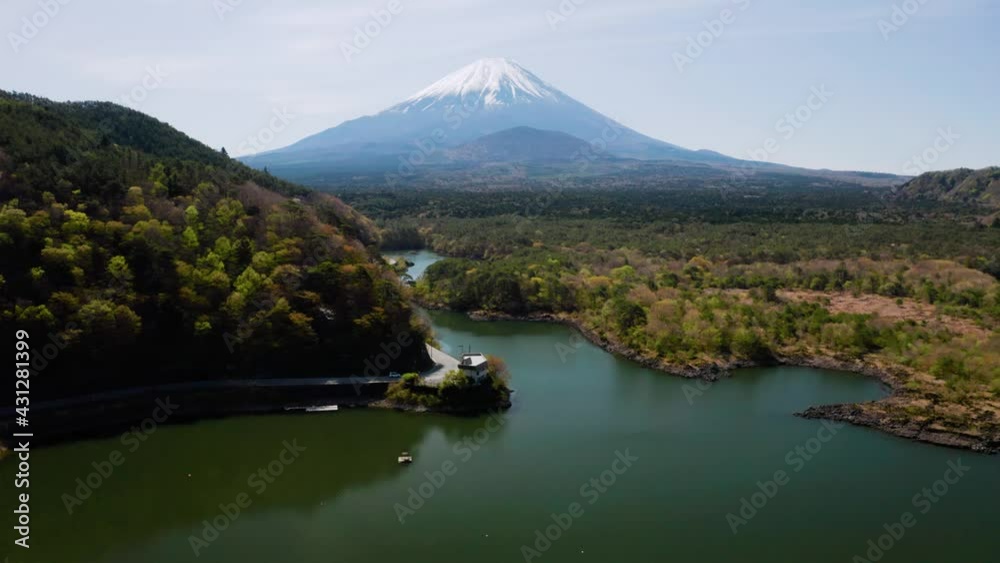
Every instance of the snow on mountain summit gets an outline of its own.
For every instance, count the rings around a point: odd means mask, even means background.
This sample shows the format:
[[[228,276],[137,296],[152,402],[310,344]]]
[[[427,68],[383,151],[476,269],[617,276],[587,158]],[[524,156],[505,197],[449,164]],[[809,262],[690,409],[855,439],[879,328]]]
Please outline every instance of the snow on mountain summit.
[[[392,107],[372,115],[361,116],[306,138],[292,145],[255,158],[257,163],[366,162],[408,154],[416,147],[437,154],[441,148],[456,148],[486,136],[518,128],[534,128],[533,134],[520,130],[499,139],[531,147],[539,154],[552,154],[572,145],[567,139],[553,136],[553,132],[562,133],[586,143],[605,143],[608,156],[638,159],[664,159],[702,162],[726,158],[695,152],[643,135],[577,101],[512,60],[503,58],[485,58],[462,67]],[[497,138],[487,139],[494,146],[499,142]]]
[[[504,58],[485,58],[468,65],[444,77],[391,109],[395,111],[407,112],[411,110],[423,111],[447,105],[459,103],[467,107],[484,107],[503,106],[547,100],[556,101],[566,98],[564,94],[512,60]]]

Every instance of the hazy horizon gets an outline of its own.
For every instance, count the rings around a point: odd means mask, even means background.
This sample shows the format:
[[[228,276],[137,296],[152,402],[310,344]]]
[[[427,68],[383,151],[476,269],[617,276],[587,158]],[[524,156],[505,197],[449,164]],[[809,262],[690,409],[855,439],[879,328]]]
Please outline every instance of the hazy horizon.
[[[649,2],[552,1],[541,3],[443,0],[429,5],[397,0],[329,7],[314,1],[283,5],[245,0],[108,2],[97,6],[71,0],[16,0],[0,7],[6,43],[0,61],[5,71],[1,88],[63,100],[105,100],[125,104],[165,121],[206,144],[243,156],[246,139],[266,128],[277,111],[288,121],[261,150],[277,149],[356,117],[377,113],[463,66],[483,57],[509,57],[575,99],[649,136],[692,149],[709,149],[739,158],[752,158],[771,137],[781,141],[767,161],[797,166],[910,174],[927,169],[980,168],[998,163],[1000,114],[995,110],[998,50],[986,40],[1000,2],[914,0],[876,3],[851,0],[834,5],[802,7],[787,1],[765,4],[753,0],[681,1],[665,7]],[[834,94],[793,131],[778,122],[808,102],[817,87]],[[918,165],[912,160],[932,149],[936,161]],[[358,41],[366,26],[378,33]]]

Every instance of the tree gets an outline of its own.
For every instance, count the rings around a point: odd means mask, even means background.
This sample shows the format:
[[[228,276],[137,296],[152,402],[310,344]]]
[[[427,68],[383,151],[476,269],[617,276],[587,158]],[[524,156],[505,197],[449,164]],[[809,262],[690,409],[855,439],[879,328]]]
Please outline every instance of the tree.
[[[153,166],[148,177],[148,181],[152,187],[152,195],[159,196],[165,196],[168,192],[167,186],[169,181],[167,171],[165,165],[162,163],[158,163]]]
[[[85,304],[79,311],[78,315],[84,331],[83,336],[100,349],[133,342],[140,332],[142,327],[141,318],[127,306],[119,305],[107,300],[94,300]]]
[[[620,334],[624,335],[630,332],[633,328],[645,325],[647,319],[645,310],[641,305],[623,297],[616,297],[610,302],[611,308],[612,319]]]
[[[731,348],[734,355],[739,358],[750,359],[760,359],[764,357],[768,354],[767,348],[761,340],[757,332],[750,328],[740,327],[734,331],[731,342]]]
[[[265,277],[260,274],[249,265],[239,276],[234,283],[234,289],[241,294],[247,297],[253,297],[256,293],[264,284],[266,280]]]
[[[191,226],[187,226],[182,233],[181,240],[184,247],[190,250],[196,250],[199,246],[199,242],[197,234]]]
[[[511,380],[511,374],[505,361],[500,357],[495,355],[487,354],[486,356],[488,363],[488,375],[495,386],[501,386],[504,388],[508,388]]]

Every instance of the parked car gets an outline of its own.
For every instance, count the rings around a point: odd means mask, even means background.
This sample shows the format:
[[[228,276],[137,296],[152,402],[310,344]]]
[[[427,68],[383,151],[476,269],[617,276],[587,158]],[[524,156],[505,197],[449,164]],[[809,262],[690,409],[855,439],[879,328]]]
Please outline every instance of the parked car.
[[[397,379],[401,378],[401,374],[398,372],[394,372],[394,371],[389,373],[389,377],[392,378]]]

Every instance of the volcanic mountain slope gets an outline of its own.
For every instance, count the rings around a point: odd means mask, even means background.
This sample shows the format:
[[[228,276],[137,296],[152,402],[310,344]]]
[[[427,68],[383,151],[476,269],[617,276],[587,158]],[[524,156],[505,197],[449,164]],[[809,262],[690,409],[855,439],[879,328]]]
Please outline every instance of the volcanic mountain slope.
[[[529,127],[517,127],[484,136],[444,152],[445,156],[453,162],[580,162],[598,159],[604,160],[612,158],[603,154],[591,144],[579,138],[561,132],[540,130]]]
[[[898,185],[905,180],[890,174],[803,169],[774,163],[740,160],[709,150],[691,150],[645,136],[585,106],[515,62],[505,59],[483,59],[456,71],[379,114],[353,119],[284,148],[242,158],[246,163],[259,169],[267,168],[279,176],[326,189],[357,185],[487,184],[494,187],[506,181],[502,169],[513,171],[511,179],[518,185],[541,176],[551,175],[613,178],[623,174],[651,183],[663,178],[709,181],[715,185],[734,181],[742,185],[766,182],[775,174],[782,182],[790,179],[821,185],[844,184],[878,187]],[[582,162],[572,156],[580,142],[589,145]],[[548,160],[545,166],[523,167],[525,161],[539,164]],[[479,166],[506,163],[507,167]]]
[[[404,154],[413,151],[418,142],[432,142],[435,147],[451,148],[484,136],[518,127],[561,132],[589,142],[605,142],[609,155],[642,159],[677,160],[695,162],[727,162],[736,160],[708,151],[693,151],[645,136],[585,106],[513,61],[500,58],[479,60],[447,76],[401,102],[375,115],[355,119],[307,138],[285,148],[245,159],[256,167],[352,160],[356,162],[377,161],[379,156]]]

